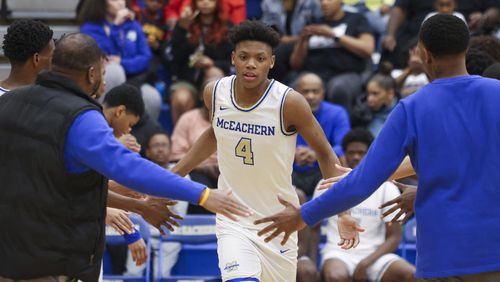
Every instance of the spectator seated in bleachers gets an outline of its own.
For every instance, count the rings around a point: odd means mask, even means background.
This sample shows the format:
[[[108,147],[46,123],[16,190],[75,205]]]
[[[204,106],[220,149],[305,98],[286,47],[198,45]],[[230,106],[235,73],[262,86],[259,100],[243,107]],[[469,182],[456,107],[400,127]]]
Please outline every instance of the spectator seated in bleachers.
[[[283,1],[263,0],[261,4],[262,6],[262,16],[261,21],[277,30],[281,34],[281,43],[293,43],[299,40],[300,35],[304,27],[312,22],[320,20],[323,15],[318,1],[314,0],[287,0]]]
[[[99,46],[107,55],[106,73],[105,77],[106,81],[106,91],[126,81],[140,87],[143,97],[146,109],[153,119],[157,119],[159,115],[161,107],[161,97],[158,91],[148,83],[149,77],[149,64],[152,57],[152,54],[141,26],[138,22],[134,20],[134,13],[126,7],[125,0],[85,0],[82,5],[78,17],[78,21],[82,24],[80,28],[81,32],[89,35],[95,39]]]
[[[164,45],[167,39],[169,39],[171,31],[170,27],[166,24],[166,18],[164,14],[164,7],[168,1],[166,0],[144,0],[144,7],[140,7],[139,5],[134,5],[134,10],[137,16],[137,20],[141,23],[149,45],[154,54],[160,55],[160,51]]]
[[[397,0],[390,12],[390,17],[385,36],[382,41],[382,53],[381,62],[388,61],[392,64],[395,69],[402,69],[407,65],[408,55],[407,51],[414,40],[417,36],[422,22],[425,16],[434,10],[434,0]]]
[[[399,192],[398,188],[390,182],[384,182],[371,196],[351,210],[351,215],[360,220],[358,224],[366,230],[360,233],[360,243],[355,249],[344,250],[337,244],[340,240],[337,224],[338,216],[329,219],[326,228],[327,241],[321,252],[321,273],[325,282],[340,281],[414,281],[415,267],[394,253],[398,247],[401,239],[402,227],[398,224],[389,224],[389,219],[385,220],[380,217],[384,211],[378,208],[381,204],[398,196]],[[345,136],[342,145],[346,158],[347,165],[351,168],[355,168],[367,152],[369,147],[373,140],[373,136],[365,130],[359,129],[354,129]],[[313,230],[313,236],[319,237],[319,224]],[[324,190],[315,192],[315,197],[319,196]]]
[[[484,36],[479,36],[473,37],[470,39],[469,48],[472,49],[478,49],[485,52],[493,58],[496,62],[500,62],[500,39],[490,36],[482,35]]]
[[[462,13],[456,11],[456,0],[435,0],[434,5],[435,11],[431,12],[424,18],[423,22],[424,22],[429,18],[437,14],[448,14],[453,15],[459,18],[465,22],[466,24],[467,22],[465,18]]]
[[[367,85],[367,97],[359,99],[352,116],[352,122],[354,127],[360,126],[364,126],[372,135],[377,137],[390,113],[394,108],[399,100],[396,90],[396,85],[395,81],[391,76],[383,74],[375,74],[369,81]]]
[[[388,22],[389,18],[389,14],[391,7],[394,3],[394,0],[344,0],[344,10],[362,13],[367,19],[370,25],[373,29],[376,35],[380,36],[385,32]]]
[[[478,48],[468,48],[466,55],[466,62],[467,72],[471,75],[482,75],[487,68],[495,63],[495,60],[487,53]]]
[[[408,96],[412,94],[421,88],[429,83],[429,80],[426,73],[424,71],[422,62],[416,51],[417,48],[415,43],[415,46],[409,49],[409,55],[407,67],[403,70],[394,70],[390,73],[396,80],[397,89],[403,98]],[[385,62],[383,64],[389,64],[391,63]]]
[[[324,101],[325,91],[323,82],[318,75],[311,73],[305,73],[298,78],[296,87],[297,91],[303,95],[309,104],[314,115],[324,132],[327,139],[338,157],[342,158],[344,154],[341,146],[341,142],[345,135],[350,129],[349,117],[346,111],[343,107]],[[315,152],[309,147],[301,135],[299,134],[297,138],[294,166],[292,177],[294,185],[308,196],[312,196],[317,183],[322,177]]]
[[[500,80],[500,63],[496,63],[492,65],[485,70],[482,76],[495,79]]]
[[[276,48],[274,53],[276,58],[274,67],[270,71],[270,76],[279,81],[285,82],[290,79],[289,74],[291,69],[289,61],[295,42],[297,42],[304,27],[308,24],[319,21],[323,15],[323,13],[317,0],[287,0],[283,1],[263,0],[261,4],[262,10],[262,21],[274,29],[278,31],[281,37],[281,44]]]
[[[184,113],[180,118],[174,129],[172,136],[172,160],[177,161],[183,158],[192,147],[196,141],[210,126],[209,114],[207,109],[203,106],[197,108]],[[192,180],[205,184],[210,187],[216,187],[219,174],[216,152],[203,162],[189,174]]]
[[[185,113],[193,109],[197,106],[198,102],[198,91],[196,87],[190,83],[185,81],[177,81],[170,86],[168,98],[171,109],[172,122],[175,127],[180,117]]]
[[[467,20],[468,25],[470,30],[473,35],[491,35],[499,26],[498,22],[500,19],[500,2],[497,0],[457,0],[458,11],[462,13]]]
[[[222,9],[224,17],[230,21],[234,24],[238,24],[246,19],[246,6],[244,0],[222,0]],[[172,28],[175,24],[180,17],[184,8],[191,5],[191,0],[170,0],[168,4],[165,8],[165,14],[167,18],[167,23],[172,24]]]
[[[172,35],[171,46],[172,70],[176,80],[185,80],[200,86],[204,78],[205,73],[212,68],[216,68],[221,69],[227,76],[230,72],[232,47],[228,40],[228,33],[231,23],[224,18],[221,0],[199,0],[194,2],[189,6],[185,7],[175,27]]]
[[[315,72],[326,82],[326,100],[342,105],[350,112],[352,104],[357,96],[361,95],[362,87],[361,73],[366,69],[367,63],[374,51],[374,39],[371,28],[362,14],[342,11],[342,0],[320,0],[324,17],[320,22],[306,26],[302,32],[300,40],[296,43],[290,59],[290,64],[293,69]]]
[[[381,61],[390,61],[396,69],[402,69],[406,66],[408,54],[409,45],[417,36],[421,25],[425,17],[430,13],[434,11],[434,4],[436,0],[397,0],[394,5],[391,11],[389,23],[387,27],[386,35],[383,40],[382,45],[383,49]],[[468,23],[469,27],[474,34],[490,34],[498,27],[498,23],[500,11],[500,2],[496,0],[477,0],[473,1],[469,0],[455,0],[457,5],[457,11],[463,14]]]

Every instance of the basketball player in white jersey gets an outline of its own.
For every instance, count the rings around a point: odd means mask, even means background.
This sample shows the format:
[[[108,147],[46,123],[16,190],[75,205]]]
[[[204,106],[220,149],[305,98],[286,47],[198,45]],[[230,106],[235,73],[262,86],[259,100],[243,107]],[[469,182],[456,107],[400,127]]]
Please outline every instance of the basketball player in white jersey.
[[[273,48],[279,44],[279,34],[259,21],[246,21],[231,30],[230,39],[235,47],[231,58],[236,70],[236,75],[226,77],[207,85],[203,93],[205,104],[211,115],[212,127],[204,133],[189,152],[177,165],[173,171],[185,176],[202,161],[217,150],[219,166],[221,173],[218,182],[219,189],[230,189],[237,200],[249,207],[253,215],[235,222],[217,214],[217,229],[219,264],[223,280],[230,282],[243,281],[288,282],[296,280],[297,253],[297,232],[291,235],[286,244],[272,241],[268,243],[258,236],[258,231],[261,227],[254,224],[254,220],[276,213],[284,208],[279,202],[287,201],[298,206],[299,202],[291,180],[297,132],[301,134],[315,152],[324,178],[341,174],[334,169],[338,160],[303,96],[280,82],[268,79],[268,73],[274,64]],[[361,231],[352,217],[346,213],[339,222],[343,247],[348,248],[356,245],[358,240],[357,231]]]

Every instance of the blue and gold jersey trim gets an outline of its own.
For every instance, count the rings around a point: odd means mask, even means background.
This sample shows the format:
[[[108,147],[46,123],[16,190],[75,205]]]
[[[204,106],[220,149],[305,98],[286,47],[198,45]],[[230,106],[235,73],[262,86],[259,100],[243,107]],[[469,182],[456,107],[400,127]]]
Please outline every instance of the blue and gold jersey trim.
[[[282,133],[286,136],[291,136],[297,133],[297,131],[289,132],[286,129],[284,125],[284,113],[283,111],[285,99],[288,94],[292,89],[291,88],[287,88],[283,94],[282,99],[280,105],[280,126]]]
[[[276,80],[272,79],[264,94],[256,104],[248,108],[245,108],[238,106],[235,100],[234,93],[234,83],[236,76],[233,76],[231,81],[230,88],[230,95],[231,101],[234,107],[239,110],[245,112],[249,112],[257,108],[264,100],[268,94],[272,87],[275,81]]]

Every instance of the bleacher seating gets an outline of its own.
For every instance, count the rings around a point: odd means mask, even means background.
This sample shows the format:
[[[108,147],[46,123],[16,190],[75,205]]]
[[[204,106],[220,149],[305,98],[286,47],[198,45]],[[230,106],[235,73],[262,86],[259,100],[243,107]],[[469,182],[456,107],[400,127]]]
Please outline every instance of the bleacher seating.
[[[78,1],[79,0],[7,0],[7,6],[10,12],[8,16],[9,19],[15,19],[26,18],[35,19],[64,20],[71,20],[76,18],[75,11]]]
[[[413,218],[404,224],[403,231],[402,241],[400,245],[401,256],[408,261],[413,264],[415,264],[416,254],[416,243],[417,239],[416,232],[416,220],[417,219]]]
[[[172,232],[167,231],[167,236],[162,236],[160,244],[167,242],[180,242],[183,246],[177,262],[172,271],[172,275],[168,277],[162,277],[162,264],[163,254],[159,253],[157,272],[158,281],[166,282],[185,281],[192,281],[205,282],[220,281],[220,274],[218,266],[217,249],[215,230],[215,216],[211,215],[187,215],[184,220],[180,221],[181,226]]]
[[[150,238],[149,225],[139,216],[135,214],[130,214],[130,220],[134,223],[136,230],[138,230],[146,243],[147,249],[147,255],[146,268],[142,277],[121,275],[110,275],[105,273],[103,277],[103,282],[115,282],[119,281],[126,282],[149,282],[151,279],[151,253]],[[110,226],[106,226],[106,244],[113,245],[126,244],[126,242],[122,236],[113,228]]]

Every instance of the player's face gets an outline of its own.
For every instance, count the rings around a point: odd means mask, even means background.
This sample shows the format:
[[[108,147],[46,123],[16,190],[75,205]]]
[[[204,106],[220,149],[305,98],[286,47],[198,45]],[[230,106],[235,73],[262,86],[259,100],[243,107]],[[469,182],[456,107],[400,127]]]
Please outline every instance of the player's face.
[[[196,0],[196,7],[200,12],[200,14],[204,15],[208,15],[212,14],[216,11],[217,5],[217,0]]]
[[[146,150],[146,155],[148,159],[157,164],[162,165],[167,164],[169,160],[171,150],[170,149],[170,140],[166,135],[162,134],[157,134],[152,136],[149,142],[147,152]]]
[[[347,164],[350,168],[355,168],[359,163],[365,155],[367,153],[368,147],[365,143],[359,142],[352,142],[347,145],[345,153],[345,156]]]
[[[454,0],[438,0],[436,3],[435,7],[438,13],[441,14],[451,14],[454,12],[455,8],[455,4]]]
[[[245,88],[253,88],[257,87],[267,80],[269,70],[274,66],[275,58],[272,54],[272,49],[268,44],[257,41],[242,41],[236,45],[235,49],[232,54],[232,62],[235,67],[238,80]]]
[[[334,15],[339,11],[341,10],[342,5],[342,1],[340,0],[320,0],[320,5],[323,12],[324,16],[328,18]]]
[[[322,83],[320,79],[316,77],[311,77],[307,76],[300,80],[297,91],[302,94],[306,99],[310,106],[313,112],[317,111],[319,107],[321,102],[324,98],[324,89]]]
[[[127,111],[124,106],[120,106],[112,108],[113,113],[109,122],[111,128],[113,128],[114,136],[119,137],[130,132],[131,128],[139,121],[140,117]]]
[[[380,110],[384,105],[388,105],[392,100],[394,96],[393,92],[383,89],[378,83],[374,81],[370,81],[368,84],[367,89],[368,94],[367,99],[367,103],[371,110],[376,111]]]
[[[106,13],[111,16],[113,17],[116,16],[117,12],[121,10],[126,8],[126,1],[124,0],[106,0]]]

